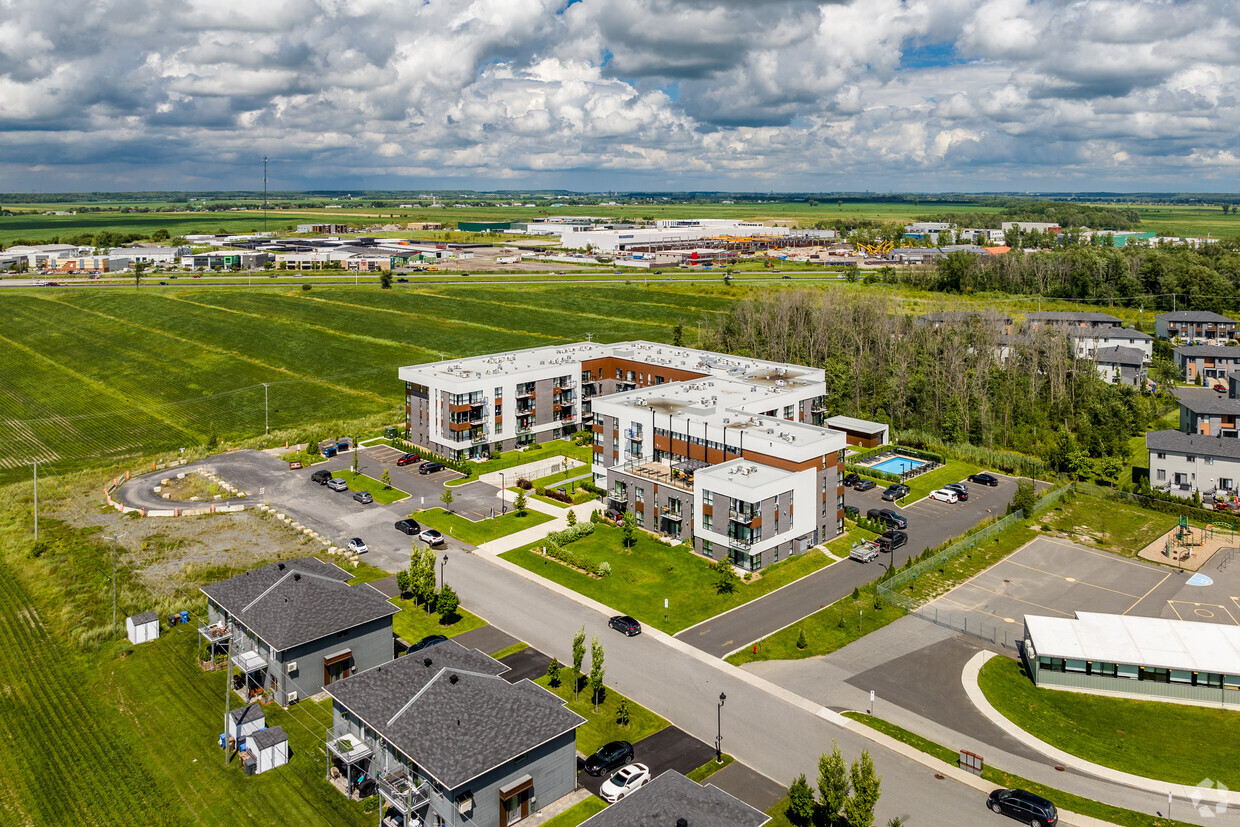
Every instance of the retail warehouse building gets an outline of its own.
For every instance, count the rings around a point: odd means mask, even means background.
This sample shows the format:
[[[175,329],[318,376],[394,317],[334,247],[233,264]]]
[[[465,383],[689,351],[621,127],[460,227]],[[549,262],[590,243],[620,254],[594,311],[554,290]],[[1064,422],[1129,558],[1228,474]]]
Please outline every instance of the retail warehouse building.
[[[401,368],[399,377],[406,382],[407,430],[411,442],[456,460],[469,459],[566,436],[586,427],[593,432],[593,470],[596,483],[608,492],[607,507],[632,513],[642,529],[691,544],[696,552],[712,558],[726,557],[743,569],[754,570],[802,552],[843,531],[842,461],[849,444],[886,434],[885,425],[850,419],[838,430],[827,421],[823,370],[641,341],[608,344],[588,342],[508,352]]]

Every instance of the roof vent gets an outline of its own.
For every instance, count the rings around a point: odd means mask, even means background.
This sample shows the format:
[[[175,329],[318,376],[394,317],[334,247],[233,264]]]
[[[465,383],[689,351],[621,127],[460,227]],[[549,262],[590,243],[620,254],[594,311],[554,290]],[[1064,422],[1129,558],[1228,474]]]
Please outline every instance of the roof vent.
[[[425,657],[423,660],[424,667],[429,668],[432,664],[432,659],[429,657]]]
[[[676,827],[688,827],[688,822],[686,818],[681,817],[676,820]]]
[[[294,581],[298,581],[301,579],[301,575],[298,571],[293,574],[293,579]]]
[[[278,563],[277,566],[278,570],[284,570],[286,564],[282,563]]]
[[[449,683],[455,685],[459,681],[459,677],[456,673],[449,676]]]

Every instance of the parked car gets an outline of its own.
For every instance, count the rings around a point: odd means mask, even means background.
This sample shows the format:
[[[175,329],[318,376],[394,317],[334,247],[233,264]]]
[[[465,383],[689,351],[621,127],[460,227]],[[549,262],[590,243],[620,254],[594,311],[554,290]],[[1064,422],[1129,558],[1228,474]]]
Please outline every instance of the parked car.
[[[615,803],[651,781],[650,771],[646,765],[634,763],[623,767],[604,783],[600,789],[600,797],[609,803]]]
[[[407,535],[411,536],[419,534],[421,530],[419,525],[415,520],[409,519],[403,519],[395,522],[394,527],[399,531]]]
[[[159,285],[164,286],[165,286],[169,283],[166,281],[162,281],[162,279],[159,283]]]
[[[411,464],[420,460],[420,455],[416,453],[406,453],[398,459],[396,465],[402,467]]]
[[[585,761],[584,769],[587,774],[594,776],[598,776],[627,764],[632,760],[634,753],[632,744],[627,741],[612,741],[601,747]]]
[[[869,543],[865,543],[854,548],[850,552],[849,557],[862,563],[870,563],[878,557],[878,552],[875,546]]]
[[[370,504],[374,502],[373,496],[370,492],[364,491],[357,491],[353,496],[354,500],[362,504]]]
[[[852,472],[844,477],[841,484],[845,487],[852,487],[860,482],[861,478],[858,473]]]
[[[408,652],[416,652],[447,640],[446,636],[437,634],[433,634],[424,637],[408,648]]]
[[[443,470],[444,466],[442,464],[435,462],[424,462],[419,467],[419,474],[426,475]]]
[[[993,487],[998,485],[999,479],[991,474],[983,472],[968,476],[968,481]]]
[[[853,487],[856,491],[861,492],[868,491],[876,488],[876,483],[873,481],[862,477]]]
[[[884,523],[894,528],[903,529],[907,528],[907,519],[902,515],[890,509],[870,509],[867,513],[867,517]]]
[[[907,535],[904,531],[890,530],[877,538],[876,542],[878,547],[884,551],[892,552],[901,547],[907,543]]]
[[[347,547],[349,551],[359,554],[368,553],[368,547],[361,538],[355,537],[348,542]]]
[[[989,808],[996,813],[1010,816],[1024,823],[1040,827],[1051,827],[1057,823],[1057,811],[1053,803],[1042,797],[1020,789],[997,789],[990,794],[988,801]]]
[[[326,485],[332,478],[332,471],[323,469],[312,472],[311,479],[312,481],[321,485]]]
[[[327,487],[333,491],[342,492],[349,491],[348,486],[346,481],[340,478],[332,478],[327,483]]]
[[[931,499],[950,504],[955,504],[959,502],[959,493],[949,489],[943,488],[934,491],[929,495]]]
[[[846,505],[844,507],[845,517],[848,519],[857,520],[860,516],[858,507]]]
[[[909,487],[901,483],[895,483],[883,491],[882,498],[885,501],[894,501],[907,496],[910,491]]]
[[[609,618],[608,625],[612,628],[629,636],[634,636],[642,633],[642,629],[640,623],[630,616],[624,615]]]
[[[408,283],[408,278],[404,277],[399,277],[395,280],[399,283]]]
[[[968,491],[967,486],[963,483],[949,483],[943,488],[956,492],[959,498],[959,500],[963,502],[968,500]]]
[[[434,529],[427,529],[422,531],[418,538],[429,546],[436,546],[445,544],[445,539],[441,532]]]

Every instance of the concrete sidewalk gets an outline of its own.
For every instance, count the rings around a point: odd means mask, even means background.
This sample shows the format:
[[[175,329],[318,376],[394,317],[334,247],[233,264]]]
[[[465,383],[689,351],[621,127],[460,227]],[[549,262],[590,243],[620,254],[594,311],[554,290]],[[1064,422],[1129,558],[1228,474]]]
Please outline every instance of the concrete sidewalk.
[[[569,507],[561,508],[544,503],[531,497],[527,497],[527,509],[553,516],[551,521],[484,543],[477,548],[478,552],[489,555],[496,555],[537,542],[545,538],[549,532],[565,530],[568,526],[567,515]],[[589,520],[592,513],[602,509],[602,503],[597,500],[571,507],[580,522]]]

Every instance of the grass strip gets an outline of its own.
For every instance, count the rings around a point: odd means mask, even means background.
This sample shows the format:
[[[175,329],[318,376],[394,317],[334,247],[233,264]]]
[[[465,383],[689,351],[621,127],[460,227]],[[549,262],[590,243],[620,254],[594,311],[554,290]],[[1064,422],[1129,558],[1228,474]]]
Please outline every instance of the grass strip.
[[[507,535],[551,521],[553,517],[530,509],[520,513],[512,511],[504,515],[472,522],[458,514],[446,511],[440,508],[434,508],[415,512],[410,516],[425,528],[434,528],[443,534],[476,546]]]
[[[408,497],[408,493],[392,487],[384,485],[381,481],[369,476],[349,470],[338,471],[338,477],[346,481],[353,492],[364,491],[371,493],[375,501],[384,505],[393,503]]]

